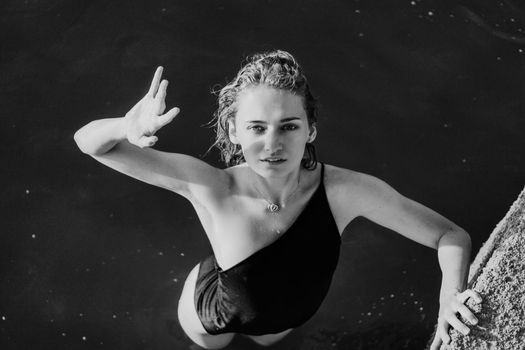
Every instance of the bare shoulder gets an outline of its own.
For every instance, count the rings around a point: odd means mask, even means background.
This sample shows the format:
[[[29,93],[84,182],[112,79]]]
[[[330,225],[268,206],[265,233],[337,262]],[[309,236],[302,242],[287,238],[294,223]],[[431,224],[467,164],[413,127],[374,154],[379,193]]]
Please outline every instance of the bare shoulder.
[[[394,189],[384,181],[372,175],[356,171],[327,164],[326,169],[325,181],[335,195],[346,196],[350,194],[355,198],[361,200],[370,199],[373,197],[391,194]]]
[[[325,187],[330,206],[335,219],[340,230],[344,230],[350,221],[359,216],[364,216],[369,208],[376,205],[387,197],[396,193],[388,184],[378,178],[368,174],[332,165],[325,164]]]

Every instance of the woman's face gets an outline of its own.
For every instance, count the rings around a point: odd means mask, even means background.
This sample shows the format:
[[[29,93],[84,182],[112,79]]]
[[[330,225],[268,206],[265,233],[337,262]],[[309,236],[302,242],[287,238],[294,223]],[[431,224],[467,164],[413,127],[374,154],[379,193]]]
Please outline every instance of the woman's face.
[[[234,123],[229,123],[229,135],[232,142],[241,146],[245,160],[250,167],[261,176],[283,176],[299,167],[302,159],[307,142],[312,142],[316,134],[315,126],[309,127],[306,114],[301,97],[289,91],[272,88],[265,85],[258,85],[244,90],[237,98],[237,112]]]

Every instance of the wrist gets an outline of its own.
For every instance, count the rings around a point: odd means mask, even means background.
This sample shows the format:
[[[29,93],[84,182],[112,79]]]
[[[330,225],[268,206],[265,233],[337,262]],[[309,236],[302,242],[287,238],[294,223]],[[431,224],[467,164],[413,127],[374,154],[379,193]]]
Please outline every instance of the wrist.
[[[454,297],[460,293],[461,293],[461,290],[458,288],[450,288],[446,289],[442,289],[440,293],[440,303],[444,303],[442,302],[452,297]]]
[[[127,135],[128,133],[128,118],[124,117],[118,118],[115,133],[115,137],[116,141],[123,141],[128,139]]]

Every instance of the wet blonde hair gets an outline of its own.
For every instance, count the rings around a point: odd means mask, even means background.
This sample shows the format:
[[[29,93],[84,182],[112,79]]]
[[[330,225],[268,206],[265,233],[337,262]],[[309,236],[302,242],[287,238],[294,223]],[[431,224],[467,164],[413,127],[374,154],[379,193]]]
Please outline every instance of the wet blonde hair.
[[[303,103],[306,113],[309,126],[313,126],[317,121],[317,102],[311,93],[307,80],[300,66],[290,53],[280,50],[258,53],[248,57],[234,79],[218,91],[213,91],[218,97],[218,107],[210,124],[216,131],[216,140],[210,147],[208,151],[215,146],[220,150],[221,158],[228,167],[245,162],[240,145],[232,143],[229,137],[228,123],[234,120],[237,110],[237,100],[241,92],[250,87],[264,84],[270,87],[289,91],[302,97]],[[314,145],[310,142],[306,144],[305,155],[301,163],[304,168],[311,170],[316,169],[317,159]]]

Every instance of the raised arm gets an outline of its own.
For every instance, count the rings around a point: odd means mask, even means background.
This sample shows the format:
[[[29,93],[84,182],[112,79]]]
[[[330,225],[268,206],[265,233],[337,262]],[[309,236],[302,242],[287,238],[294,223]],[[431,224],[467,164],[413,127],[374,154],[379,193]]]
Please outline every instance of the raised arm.
[[[98,161],[120,172],[147,183],[173,191],[191,199],[203,197],[211,197],[226,185],[227,181],[226,173],[222,170],[211,166],[196,158],[182,154],[157,151],[151,148],[158,139],[155,134],[159,129],[171,122],[179,112],[179,108],[175,107],[165,113],[165,100],[168,84],[167,80],[161,80],[163,68],[159,67],[156,71],[148,92],[124,117],[103,119],[92,121],[77,131],[73,137],[81,151],[91,156]]]

